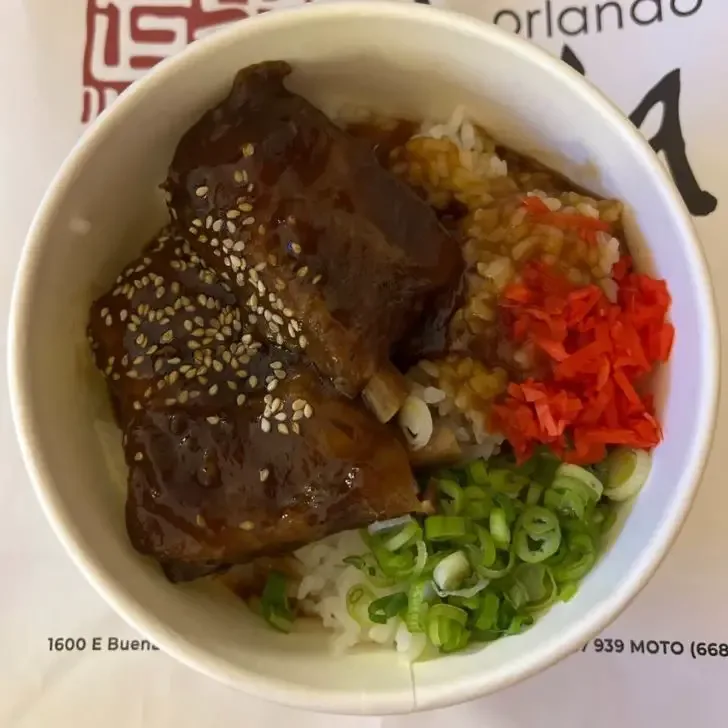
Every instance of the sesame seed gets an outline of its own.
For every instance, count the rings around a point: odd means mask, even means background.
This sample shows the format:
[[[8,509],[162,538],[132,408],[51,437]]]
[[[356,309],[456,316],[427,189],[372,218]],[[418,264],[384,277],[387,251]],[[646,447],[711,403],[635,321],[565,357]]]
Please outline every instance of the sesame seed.
[[[220,417],[216,416],[212,415],[214,416],[208,416],[206,419],[209,424],[213,425],[217,425],[220,421]]]
[[[164,360],[162,359],[157,359],[154,364],[154,370],[155,374],[160,372],[164,365]]]
[[[254,266],[254,268],[257,272],[261,272],[262,271],[267,267],[267,263],[265,262],[260,262]]]
[[[308,343],[307,339],[305,336],[301,335],[298,340],[299,345],[301,349],[305,349]]]
[[[280,411],[282,412],[278,412],[275,416],[275,419],[280,422],[285,421],[287,418],[287,413],[284,411]]]
[[[290,318],[294,315],[292,310],[289,308],[283,308],[283,315],[288,318]],[[280,303],[280,298],[279,301]]]
[[[200,228],[204,225],[203,224],[202,220],[198,219],[195,219],[192,221],[192,225],[198,228]]]
[[[240,252],[244,251],[245,247],[245,243],[242,241],[236,241],[233,246],[233,250],[236,252]]]
[[[243,174],[240,170],[236,170],[234,173],[234,181],[239,184],[243,183],[244,179]]]
[[[291,426],[292,431],[297,435],[301,434],[300,433],[300,427],[298,423],[294,422]]]
[[[289,434],[289,430],[287,425],[283,423],[281,423],[277,425],[277,429],[280,434],[288,435]]]
[[[122,309],[119,314],[120,321],[122,322],[126,321],[126,320],[128,316],[128,312],[126,309]]]
[[[253,206],[250,204],[246,202],[241,202],[239,205],[239,209],[243,212],[249,212],[253,210]]]
[[[239,269],[241,264],[241,260],[238,256],[234,255],[230,255],[230,262],[234,271],[238,270]]]
[[[277,378],[277,379],[281,380],[285,379],[287,375],[285,371],[283,370],[275,370],[274,374]]]
[[[141,403],[137,401],[134,401],[133,404],[133,409],[139,411],[142,409]]]
[[[257,376],[253,375],[249,378],[248,383],[251,388],[255,388],[258,382]]]
[[[144,356],[141,355],[136,357],[135,358],[132,363],[135,367],[141,364],[144,360]]]
[[[110,312],[108,307],[104,307],[100,312],[100,315],[102,318],[108,315],[109,313]]]
[[[295,422],[303,418],[304,414],[303,410],[299,410],[294,412],[292,416],[292,420]]]
[[[224,223],[224,221],[220,219],[216,220],[215,220],[212,226],[212,230],[217,233],[221,231]]]
[[[106,326],[111,326],[113,322],[112,316],[110,314],[105,317],[105,322]]]
[[[265,482],[269,476],[269,470],[266,468],[264,468],[259,471],[259,474],[261,482]]]
[[[262,431],[266,433],[270,432],[271,426],[270,422],[269,420],[265,418],[261,418],[260,426]]]
[[[170,329],[163,333],[159,340],[163,344],[167,344],[172,342],[174,337],[174,332]]]
[[[201,186],[196,189],[196,195],[201,198],[207,195],[210,189],[206,186]]]
[[[201,515],[199,513],[196,517],[196,521],[197,525],[201,527],[205,527],[206,525],[205,518]]]
[[[279,325],[283,325],[284,321],[282,317],[281,316],[277,314],[273,314],[272,317],[273,322],[274,322]]]
[[[227,218],[233,220],[239,217],[240,217],[241,213],[239,210],[231,209],[225,214],[227,214]]]
[[[246,400],[246,395],[244,394],[239,394],[236,399],[236,402],[238,406],[243,406]]]
[[[270,381],[267,386],[267,391],[271,392],[275,390],[278,386],[278,382],[275,378],[274,380]]]
[[[140,462],[144,459],[144,456],[142,452],[137,452],[136,454],[135,452],[134,459],[135,461]]]
[[[291,250],[297,255],[299,255],[302,251],[300,244],[294,242],[292,243],[291,244]]]
[[[243,521],[239,526],[240,529],[246,531],[250,531],[254,529],[255,527],[254,523],[251,521]]]
[[[246,143],[242,148],[242,152],[245,157],[249,157],[253,156],[254,152],[254,148],[252,144],[250,143]]]
[[[251,325],[255,325],[257,322],[257,317],[255,314],[251,314],[248,316],[248,320]]]
[[[296,399],[292,404],[292,409],[295,411],[303,410],[307,403],[306,400],[302,399]]]
[[[168,398],[164,400],[166,406],[172,406],[176,404],[177,400],[176,398]]]
[[[187,344],[188,348],[193,350],[201,348],[200,347],[200,343],[194,340],[191,340],[187,342]]]
[[[188,399],[189,395],[188,391],[184,390],[179,393],[178,398],[179,403],[182,404],[186,403]]]
[[[313,414],[313,409],[311,405],[307,403],[305,407],[304,408],[304,414],[307,419],[311,418]]]
[[[296,272],[296,276],[299,278],[303,278],[304,277],[308,274],[309,270],[307,266],[303,266]]]
[[[237,229],[236,225],[230,220],[228,220],[227,223],[227,229],[228,231],[231,235],[235,233]]]
[[[321,274],[317,274],[312,280],[312,283],[315,285],[319,283],[322,279],[322,275]]]
[[[255,218],[252,216],[248,216],[242,221],[242,225],[245,226],[250,226],[255,224]]]

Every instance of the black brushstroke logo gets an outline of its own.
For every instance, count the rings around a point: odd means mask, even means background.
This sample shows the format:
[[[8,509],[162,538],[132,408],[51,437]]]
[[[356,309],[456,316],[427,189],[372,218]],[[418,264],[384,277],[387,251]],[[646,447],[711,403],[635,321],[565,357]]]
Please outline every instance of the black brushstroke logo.
[[[682,82],[680,69],[674,69],[665,75],[646,95],[629,117],[633,124],[640,128],[652,109],[661,104],[663,110],[660,128],[654,136],[648,141],[656,153],[662,152],[675,182],[691,214],[695,216],[708,216],[716,210],[719,201],[715,196],[700,187],[689,161],[680,115]],[[569,46],[565,44],[560,58],[581,74],[586,76],[586,71],[580,60]]]

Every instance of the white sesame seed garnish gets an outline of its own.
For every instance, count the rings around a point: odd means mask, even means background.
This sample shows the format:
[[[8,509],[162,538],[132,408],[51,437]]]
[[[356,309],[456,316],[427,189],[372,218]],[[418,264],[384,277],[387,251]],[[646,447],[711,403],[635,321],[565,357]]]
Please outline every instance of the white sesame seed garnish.
[[[253,522],[251,521],[243,521],[239,526],[240,529],[246,531],[250,531],[254,530],[255,526]]]
[[[281,422],[285,421],[287,418],[287,413],[284,411],[282,411],[275,414],[275,420]]]
[[[268,383],[267,388],[266,386],[267,391],[271,392],[275,390],[277,388],[278,384],[278,380],[274,379]]]
[[[196,189],[196,195],[201,198],[206,196],[209,192],[209,188],[206,186],[201,186]]]
[[[302,266],[296,273],[297,278],[302,278],[306,276],[308,274],[309,270],[307,266]]]
[[[322,279],[322,275],[321,274],[317,274],[312,280],[312,282],[314,285],[318,284],[321,280]]]
[[[294,242],[292,243],[291,244],[291,250],[297,255],[299,255],[302,251],[300,244]]]
[[[217,425],[220,421],[220,417],[218,416],[212,415],[214,416],[208,416],[206,419],[209,424],[213,425]]]
[[[313,409],[311,405],[307,403],[303,410],[306,418],[309,419],[312,417],[313,413]]]
[[[105,322],[106,326],[111,326],[113,322],[113,320],[111,314],[108,314],[105,318]]]
[[[159,340],[163,344],[172,343],[174,336],[174,332],[170,329],[163,333]]]
[[[264,468],[259,471],[259,474],[261,482],[265,482],[269,476],[269,470],[266,468]]]
[[[142,409],[141,403],[137,401],[134,401],[133,404],[133,409],[139,411]]]
[[[301,335],[298,340],[299,345],[301,349],[305,349],[308,343],[308,342],[307,338],[303,335]]]
[[[303,410],[299,410],[294,412],[292,416],[292,420],[295,422],[303,418],[304,414]]]
[[[237,231],[237,226],[230,220],[228,220],[226,225],[227,227],[228,232],[232,235]]]
[[[248,381],[251,388],[253,388],[257,386],[258,380],[256,376],[252,374],[249,379]]]
[[[235,209],[230,209],[226,214],[228,219],[234,220],[235,219],[239,217],[240,217],[241,213],[240,211]]]
[[[239,394],[236,399],[237,406],[241,406],[245,404],[246,399],[246,395],[244,394]]]
[[[173,406],[177,403],[177,399],[173,397],[174,398],[168,398],[164,400],[165,405],[169,407],[169,406]]]
[[[261,418],[260,426],[262,431],[266,433],[270,432],[271,426],[271,424],[269,420],[265,418]]]
[[[239,184],[243,183],[244,179],[243,174],[240,170],[236,170],[234,173],[234,181]]]
[[[252,144],[250,143],[246,143],[242,148],[242,152],[245,157],[249,157],[253,156],[254,152],[254,148]]]
[[[255,219],[253,216],[249,216],[244,219],[243,218],[242,225],[245,226],[250,226],[255,224]]]
[[[201,348],[200,347],[200,343],[194,340],[191,340],[187,342],[188,349],[189,348],[193,350]]]
[[[301,434],[300,433],[300,427],[298,423],[294,421],[291,426],[291,430],[297,435]]]
[[[192,221],[192,225],[198,228],[204,227],[203,226],[203,221],[197,218]]]
[[[219,233],[222,229],[224,222],[223,220],[219,219],[218,219],[214,221],[212,225],[212,229],[215,233]]]
[[[203,529],[206,525],[206,522],[203,516],[199,514],[196,517],[196,522],[199,527],[203,527]]]
[[[141,462],[144,458],[144,456],[142,452],[136,452],[134,456],[134,460],[137,462]]]
[[[288,426],[284,423],[280,423],[277,425],[277,429],[280,434],[287,435],[289,434],[289,430]]]
[[[292,409],[295,411],[303,410],[307,403],[306,400],[302,399],[296,399],[292,404]]]

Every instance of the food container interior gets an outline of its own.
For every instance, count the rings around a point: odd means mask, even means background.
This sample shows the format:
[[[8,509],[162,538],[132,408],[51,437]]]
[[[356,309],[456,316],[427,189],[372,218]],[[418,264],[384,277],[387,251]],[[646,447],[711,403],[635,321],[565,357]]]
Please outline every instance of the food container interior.
[[[16,304],[23,307],[16,333],[24,386],[19,413],[36,477],[54,485],[40,495],[57,522],[59,534],[102,592],[143,632],[177,657],[230,684],[285,703],[340,712],[397,712],[448,704],[496,689],[581,645],[581,640],[604,624],[644,578],[645,567],[666,544],[664,534],[689,506],[692,474],[702,456],[702,442],[714,373],[709,301],[698,253],[683,244],[690,227],[672,192],[652,166],[645,146],[615,121],[607,102],[589,103],[589,91],[571,71],[557,71],[537,50],[466,21],[424,11],[408,15],[406,33],[397,20],[399,11],[369,15],[342,8],[327,15],[280,13],[224,31],[213,43],[201,43],[136,86],[89,135],[75,163],[66,167],[33,234],[36,245],[26,254],[27,281]],[[84,333],[90,305],[166,217],[160,185],[180,136],[204,111],[225,96],[238,68],[270,59],[287,59],[296,69],[288,84],[333,116],[344,107],[353,105],[389,115],[419,119],[446,119],[459,104],[501,142],[537,158],[597,194],[619,198],[627,204],[627,237],[641,265],[670,283],[677,336],[671,362],[657,380],[659,409],[666,439],[655,453],[652,475],[622,524],[621,532],[571,602],[557,605],[525,634],[460,654],[408,666],[388,650],[362,649],[333,659],[324,633],[312,626],[288,636],[274,632],[223,587],[208,582],[179,586],[168,583],[155,563],[138,555],[129,544],[124,523],[125,473],[119,432],[114,429],[100,375],[94,371]],[[652,248],[647,260],[644,241]]]

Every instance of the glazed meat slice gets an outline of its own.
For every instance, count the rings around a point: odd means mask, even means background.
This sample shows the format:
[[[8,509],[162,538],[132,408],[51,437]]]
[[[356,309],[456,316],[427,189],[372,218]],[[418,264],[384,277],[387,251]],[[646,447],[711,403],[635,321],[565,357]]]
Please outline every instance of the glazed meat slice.
[[[283,81],[292,69],[286,62],[269,62],[241,70],[227,99],[200,119],[182,140],[176,152],[166,185],[172,216],[179,219],[197,253],[232,285],[246,316],[275,344],[302,351],[347,397],[359,394],[365,388],[380,419],[388,419],[397,408],[376,406],[397,391],[398,377],[388,361],[392,347],[420,318],[430,298],[458,282],[462,267],[461,254],[428,205],[380,164],[370,146],[334,125],[320,110],[286,88]]]
[[[183,409],[141,412],[128,429],[127,457],[131,468],[127,514],[127,528],[135,548],[159,559],[171,579],[179,580],[223,565],[246,562],[258,556],[284,553],[335,532],[364,526],[374,521],[420,510],[404,447],[361,406],[326,391],[312,374],[304,371],[286,380],[272,395],[254,399],[246,407],[208,408],[199,416],[192,416]]]
[[[173,580],[189,579],[264,554],[282,553],[333,532],[416,511],[420,508],[406,453],[393,430],[381,424],[361,405],[343,397],[298,353],[264,341],[242,315],[229,286],[171,229],[160,234],[92,307],[88,332],[97,366],[104,372],[124,439],[125,456],[130,471],[126,526],[135,548],[158,559]]]

